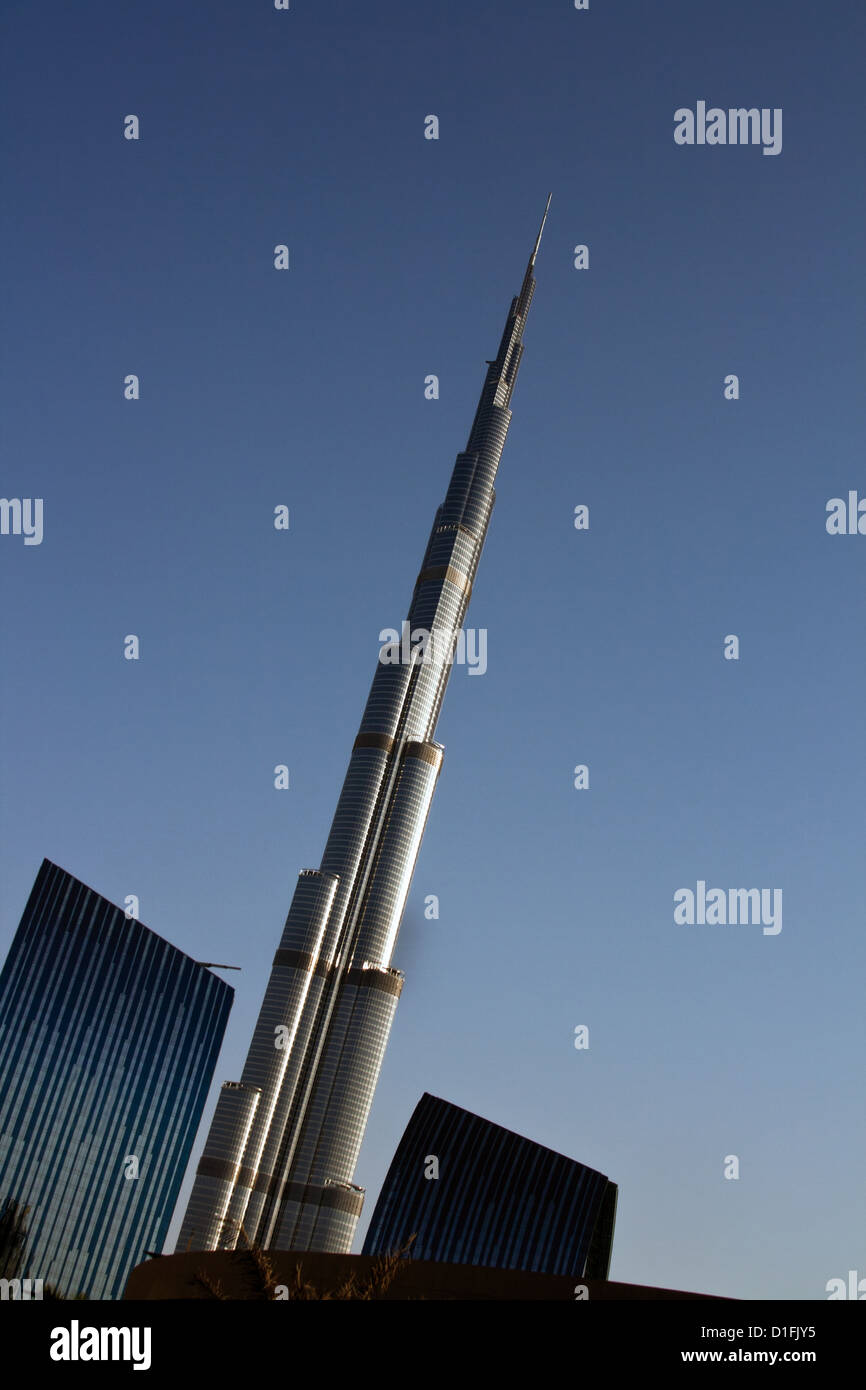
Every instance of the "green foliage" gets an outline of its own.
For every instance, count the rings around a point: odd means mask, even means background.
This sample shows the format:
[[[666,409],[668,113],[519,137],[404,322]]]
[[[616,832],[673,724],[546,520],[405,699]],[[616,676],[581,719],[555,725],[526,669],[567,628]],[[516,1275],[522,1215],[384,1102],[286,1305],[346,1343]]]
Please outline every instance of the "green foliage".
[[[30,1210],[29,1206],[24,1205],[8,1196],[0,1210],[0,1277],[11,1278],[18,1278],[24,1265],[27,1236],[27,1218]]]

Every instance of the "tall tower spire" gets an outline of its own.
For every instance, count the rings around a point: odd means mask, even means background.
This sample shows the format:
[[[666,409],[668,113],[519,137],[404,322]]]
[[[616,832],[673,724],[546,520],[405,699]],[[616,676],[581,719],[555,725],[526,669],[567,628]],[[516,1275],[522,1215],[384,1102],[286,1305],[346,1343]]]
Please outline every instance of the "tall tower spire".
[[[552,197],[552,193],[549,193],[542,220],[531,257],[530,258],[528,269],[534,268],[549,210]]]
[[[550,196],[518,296],[513,298],[496,358],[490,361],[465,450],[458,454],[446,496],[435,517],[400,642],[382,650],[319,870],[301,871],[240,1082],[226,1082],[222,1088],[178,1242],[178,1250],[234,1248],[241,1233],[267,1248],[348,1252],[363,1202],[363,1192],[351,1181],[404,976],[390,964],[443,754],[434,733],[495,499],[494,484],[511,417],[510,402],[523,352],[522,336],[535,287],[533,271],[550,205]]]

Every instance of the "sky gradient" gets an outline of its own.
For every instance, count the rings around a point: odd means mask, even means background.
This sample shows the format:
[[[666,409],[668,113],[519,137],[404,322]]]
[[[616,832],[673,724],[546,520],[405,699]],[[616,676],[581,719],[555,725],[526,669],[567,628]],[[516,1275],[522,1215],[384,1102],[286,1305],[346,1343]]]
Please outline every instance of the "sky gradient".
[[[392,1152],[425,1090],[602,1170],[621,1188],[611,1278],[745,1298],[824,1299],[827,1280],[866,1270],[864,1173],[864,535],[828,536],[825,504],[855,489],[865,498],[862,303],[862,6],[852,3],[595,0],[581,13],[568,0],[329,3],[122,6],[95,0],[85,6],[6,4],[3,26],[5,316],[2,496],[45,499],[42,545],[2,535],[2,949],[5,953],[43,855],[117,903],[137,893],[143,922],[197,958],[232,963],[236,998],[193,1166],[222,1080],[239,1077],[298,870],[318,866],[385,629],[403,620],[426,541],[526,263],[548,191],[553,192],[495,509],[467,621],[489,633],[486,674],[455,667],[436,734],[446,753],[395,959],[407,975],[355,1177],[369,1191],[359,1244]],[[783,110],[783,148],[677,146],[673,113],[701,102]],[[783,889],[783,927],[675,925],[673,893],[701,879],[710,887]],[[126,374],[140,376],[141,400],[123,400]],[[140,140],[122,138],[126,114],[139,115]],[[135,633],[142,659],[124,660],[123,637]],[[271,523],[278,503],[291,508],[288,533]],[[274,790],[275,765],[289,765],[290,790]],[[575,505],[590,506],[590,529],[573,528]],[[726,635],[739,635],[740,660],[723,659]],[[575,765],[589,765],[590,789],[574,790]],[[291,269],[274,270],[274,245],[285,243]],[[590,1049],[574,1049],[576,1025],[590,1026]],[[440,376],[440,399],[424,399],[427,374]],[[740,399],[723,398],[727,374],[739,375]],[[440,897],[439,920],[424,919],[426,895]],[[739,1180],[724,1179],[725,1156],[739,1156]],[[576,245],[589,246],[589,269],[573,268]]]

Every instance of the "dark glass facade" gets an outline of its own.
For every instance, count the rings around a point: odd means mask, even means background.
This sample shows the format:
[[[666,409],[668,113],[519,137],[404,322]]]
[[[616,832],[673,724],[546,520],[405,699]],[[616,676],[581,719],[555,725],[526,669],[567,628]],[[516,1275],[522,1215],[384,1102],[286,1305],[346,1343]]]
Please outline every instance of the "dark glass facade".
[[[599,1279],[608,1278],[618,1188],[603,1174],[444,1100],[425,1094],[413,1113],[390,1166],[362,1250],[369,1256],[403,1248],[414,1234],[410,1255],[415,1259]]]
[[[0,1211],[10,1202],[26,1209],[23,1246],[7,1275],[44,1279],[68,1295],[80,1292],[93,1299],[121,1298],[128,1272],[150,1252],[161,1252],[215,1067],[234,993],[221,979],[47,859],[42,864],[0,977]]]

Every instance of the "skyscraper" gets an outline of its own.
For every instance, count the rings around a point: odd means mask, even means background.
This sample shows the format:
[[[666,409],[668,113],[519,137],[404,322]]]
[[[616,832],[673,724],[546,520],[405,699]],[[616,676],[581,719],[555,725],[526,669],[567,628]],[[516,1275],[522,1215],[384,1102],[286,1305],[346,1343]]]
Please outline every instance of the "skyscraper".
[[[535,286],[533,271],[550,202],[550,197],[518,296],[512,300],[498,352],[488,369],[465,450],[458,454],[445,500],[438,509],[413,594],[400,650],[382,651],[319,870],[301,871],[240,1082],[223,1085],[176,1248],[234,1248],[241,1234],[267,1248],[348,1252],[363,1202],[363,1192],[351,1182],[403,978],[390,963],[443,754],[434,733],[494,502],[494,484],[511,417],[510,402],[523,352],[522,337]]]
[[[15,1266],[0,1273],[50,1282],[65,1294],[83,1293],[92,1299],[120,1299],[129,1270],[149,1252],[161,1252],[208,1092],[235,991],[224,981],[55,864],[43,860],[0,977],[0,1211],[16,1218]]]
[[[363,1247],[363,1254],[376,1255],[403,1248],[413,1235],[409,1256],[414,1259],[607,1280],[612,1246],[618,1188],[605,1175],[444,1100],[425,1094],[413,1112],[385,1179]]]

